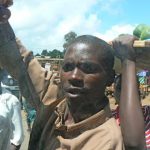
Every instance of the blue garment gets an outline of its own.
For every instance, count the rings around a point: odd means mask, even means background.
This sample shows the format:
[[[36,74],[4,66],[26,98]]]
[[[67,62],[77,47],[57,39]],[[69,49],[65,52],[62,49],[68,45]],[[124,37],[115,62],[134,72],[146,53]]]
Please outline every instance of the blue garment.
[[[23,106],[27,114],[27,123],[32,124],[30,123],[34,122],[36,114],[36,110],[24,99],[23,100]]]

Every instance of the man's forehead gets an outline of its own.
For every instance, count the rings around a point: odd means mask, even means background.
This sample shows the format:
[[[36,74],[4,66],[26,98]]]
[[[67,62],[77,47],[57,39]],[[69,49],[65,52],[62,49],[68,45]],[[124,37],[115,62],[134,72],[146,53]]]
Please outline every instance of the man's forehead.
[[[98,61],[100,60],[97,54],[96,56],[95,53],[92,53],[92,54],[87,51],[83,51],[81,52],[77,53],[79,52],[71,53],[65,56],[67,57],[64,58],[64,62],[69,62],[82,63],[85,62],[83,63],[88,62],[89,62],[98,64],[102,62]]]
[[[91,44],[87,43],[75,43],[69,46],[67,51],[66,54],[75,53],[79,53],[83,54],[90,53],[90,54],[95,53],[93,54],[100,52],[101,51],[101,47],[100,46],[96,46],[96,45],[89,43]]]

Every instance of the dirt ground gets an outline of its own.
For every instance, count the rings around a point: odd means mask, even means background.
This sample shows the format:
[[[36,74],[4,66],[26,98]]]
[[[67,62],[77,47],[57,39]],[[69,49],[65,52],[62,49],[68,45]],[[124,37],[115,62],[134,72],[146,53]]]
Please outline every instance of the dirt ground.
[[[150,93],[146,98],[142,100],[142,105],[150,105]]]
[[[28,149],[28,145],[30,133],[26,131],[28,130],[27,129],[26,116],[24,110],[22,110],[22,118],[24,133],[24,140],[21,146],[20,150],[27,150]]]
[[[28,149],[28,145],[30,133],[28,132],[27,131],[26,117],[24,112],[22,109],[22,113],[23,125],[25,138],[23,143],[20,149],[21,150],[27,150]],[[150,94],[144,99],[142,99],[142,105],[150,105]],[[116,106],[115,105],[115,101],[113,97],[109,97],[110,102],[110,106],[113,110]]]

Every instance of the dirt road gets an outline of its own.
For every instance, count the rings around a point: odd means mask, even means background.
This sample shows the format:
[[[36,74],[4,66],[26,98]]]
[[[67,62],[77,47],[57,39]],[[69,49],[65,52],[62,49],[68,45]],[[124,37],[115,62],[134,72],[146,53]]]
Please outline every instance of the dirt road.
[[[20,150],[27,150],[28,149],[28,145],[30,133],[28,132],[27,131],[26,117],[25,114],[24,110],[22,110],[22,118],[24,131],[25,138],[24,136],[24,141],[21,146]]]

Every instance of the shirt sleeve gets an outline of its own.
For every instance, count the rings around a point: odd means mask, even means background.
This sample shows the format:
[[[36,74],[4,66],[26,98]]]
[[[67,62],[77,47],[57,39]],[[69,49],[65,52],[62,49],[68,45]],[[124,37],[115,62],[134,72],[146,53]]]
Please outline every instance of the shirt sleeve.
[[[12,96],[13,103],[12,106],[12,112],[14,112],[10,115],[12,115],[11,125],[12,129],[11,139],[10,142],[15,145],[17,146],[22,144],[22,143],[24,139],[23,127],[22,122],[21,111],[21,107],[18,99],[14,96]]]
[[[53,84],[52,76],[53,76],[51,72],[46,71],[40,64],[36,58],[35,59],[32,52],[27,50],[26,48],[20,41],[16,40],[15,36],[11,27],[9,23],[4,23],[6,24],[0,24],[0,53],[3,53],[2,57],[0,54],[0,66],[1,66],[7,70],[12,76],[18,80],[22,95],[25,97],[36,110],[40,108],[42,104],[41,101],[46,105],[49,105],[57,102],[55,101],[64,97],[62,90],[60,90],[60,86],[55,85],[57,84]],[[27,72],[26,70],[27,67]]]

